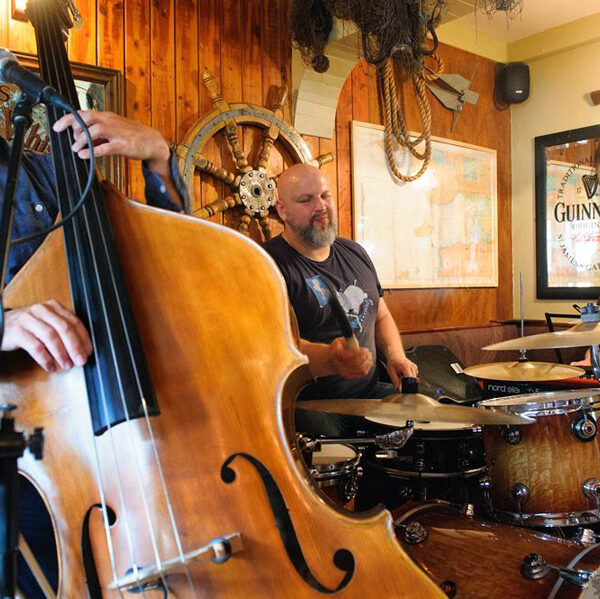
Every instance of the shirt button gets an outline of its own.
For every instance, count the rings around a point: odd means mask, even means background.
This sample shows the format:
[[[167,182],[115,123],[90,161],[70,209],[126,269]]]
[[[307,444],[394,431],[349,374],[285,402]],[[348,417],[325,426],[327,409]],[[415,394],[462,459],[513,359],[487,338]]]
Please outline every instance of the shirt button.
[[[42,212],[44,208],[43,207],[41,204],[36,204],[34,208],[37,213]]]

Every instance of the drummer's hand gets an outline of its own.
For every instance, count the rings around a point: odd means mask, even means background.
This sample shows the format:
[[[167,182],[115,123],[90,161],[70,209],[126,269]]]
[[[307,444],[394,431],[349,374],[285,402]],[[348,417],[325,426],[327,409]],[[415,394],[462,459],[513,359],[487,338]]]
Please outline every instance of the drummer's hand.
[[[392,383],[396,389],[400,388],[401,382],[401,378],[406,377],[417,378],[418,372],[418,366],[404,355],[396,357],[390,355],[387,359],[387,371]]]
[[[79,114],[89,129],[94,145],[94,152],[95,156],[121,155],[129,158],[147,161],[148,167],[163,177],[171,178],[169,159],[170,151],[168,144],[158,131],[141,123],[110,112],[90,110],[80,110]],[[88,159],[90,155],[87,139],[81,127],[70,113],[58,120],[54,125],[53,130],[60,133],[71,126],[73,132],[74,142],[71,149],[82,159]]]
[[[46,372],[53,372],[60,369],[68,370],[75,365],[82,366],[87,360],[92,350],[91,340],[82,322],[72,313],[55,300],[50,300],[19,309],[10,310],[5,313],[5,328],[0,351],[25,350]]]
[[[361,378],[367,375],[370,371],[373,365],[373,357],[370,351],[365,347],[353,348],[348,346],[345,338],[340,337],[333,340],[328,347],[328,357],[330,364],[330,368],[333,373],[347,379]]]

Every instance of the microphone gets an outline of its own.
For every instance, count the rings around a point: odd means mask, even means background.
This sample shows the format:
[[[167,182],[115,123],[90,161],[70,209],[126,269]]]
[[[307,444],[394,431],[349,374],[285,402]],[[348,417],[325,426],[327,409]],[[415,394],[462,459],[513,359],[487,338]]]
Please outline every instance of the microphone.
[[[18,61],[15,55],[6,49],[0,47],[0,83],[15,84],[25,93],[33,99],[35,103],[40,103],[51,104],[65,111],[70,112],[74,110],[69,102],[53,88],[47,84],[39,77],[25,68],[19,65]]]

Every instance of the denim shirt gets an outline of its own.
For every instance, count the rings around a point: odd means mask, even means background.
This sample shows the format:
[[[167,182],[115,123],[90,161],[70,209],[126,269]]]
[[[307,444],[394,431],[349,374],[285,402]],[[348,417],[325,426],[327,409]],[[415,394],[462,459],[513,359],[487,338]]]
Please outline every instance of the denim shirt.
[[[24,152],[18,178],[16,196],[16,204],[11,238],[14,239],[46,230],[55,222],[58,212],[57,196],[51,156]],[[145,194],[148,204],[164,209],[180,211],[180,207],[172,201],[160,176],[152,171],[143,162],[142,167],[145,184]],[[9,252],[6,276],[7,284],[43,241],[43,237],[12,247]],[[4,138],[0,137],[0,203],[2,202],[7,176],[10,147]],[[170,163],[173,183],[183,205],[188,201],[188,192],[184,181],[179,172],[174,154],[171,152]]]

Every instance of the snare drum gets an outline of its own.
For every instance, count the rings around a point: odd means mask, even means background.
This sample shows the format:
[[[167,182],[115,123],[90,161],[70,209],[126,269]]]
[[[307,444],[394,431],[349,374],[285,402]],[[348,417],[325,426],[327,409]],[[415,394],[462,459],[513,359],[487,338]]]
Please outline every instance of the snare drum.
[[[503,521],[528,526],[569,526],[600,522],[600,512],[598,502],[600,495],[600,446],[598,442],[596,421],[592,410],[594,401],[600,390],[592,389],[518,395],[480,402],[479,407],[496,409],[536,419],[534,423],[520,426],[484,426],[484,440],[491,485],[490,494],[492,508]]]
[[[381,502],[391,510],[411,498],[425,501],[435,499],[443,499],[459,503],[480,503],[477,497],[479,493],[479,480],[487,472],[481,428],[462,424],[432,422],[428,423],[415,423],[412,436],[403,448],[390,450],[366,449],[363,463],[365,481],[361,488],[360,509],[367,509]],[[384,419],[376,419],[377,424],[388,424]]]
[[[551,566],[560,567],[592,573],[596,572],[600,563],[600,545],[584,546],[578,542],[507,525],[476,520],[462,516],[455,510],[436,504],[426,504],[409,511],[394,521],[397,535],[403,547],[417,565],[421,567],[448,596],[465,599],[535,599],[539,598],[572,599],[591,599],[597,596],[597,582],[594,578],[588,582],[582,581],[583,589],[562,579]]]
[[[360,453],[350,445],[340,444],[322,444],[319,450],[312,453],[310,473],[316,484],[322,491],[336,503],[347,509],[353,509],[355,496],[358,488],[358,480],[360,473],[359,465],[361,457]]]

